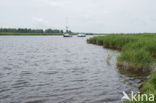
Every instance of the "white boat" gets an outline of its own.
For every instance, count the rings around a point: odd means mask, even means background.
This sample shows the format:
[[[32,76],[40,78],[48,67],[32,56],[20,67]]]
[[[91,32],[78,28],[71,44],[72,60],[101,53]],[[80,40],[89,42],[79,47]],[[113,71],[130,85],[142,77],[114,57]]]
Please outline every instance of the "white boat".
[[[66,25],[66,33],[62,36],[65,37],[71,37],[73,36],[69,34],[68,31],[68,27]]]
[[[86,35],[84,34],[78,34],[78,37],[86,37]]]
[[[73,36],[67,33],[62,36],[64,37],[71,37]]]

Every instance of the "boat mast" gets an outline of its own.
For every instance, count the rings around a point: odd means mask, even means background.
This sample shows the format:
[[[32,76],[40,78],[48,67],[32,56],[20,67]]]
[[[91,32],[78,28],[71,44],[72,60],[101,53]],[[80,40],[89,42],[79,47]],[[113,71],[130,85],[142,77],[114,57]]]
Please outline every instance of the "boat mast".
[[[66,24],[65,29],[66,27],[66,33],[69,33],[68,21],[68,16],[66,19]]]
[[[70,27],[66,26],[66,33],[68,33],[68,28]]]

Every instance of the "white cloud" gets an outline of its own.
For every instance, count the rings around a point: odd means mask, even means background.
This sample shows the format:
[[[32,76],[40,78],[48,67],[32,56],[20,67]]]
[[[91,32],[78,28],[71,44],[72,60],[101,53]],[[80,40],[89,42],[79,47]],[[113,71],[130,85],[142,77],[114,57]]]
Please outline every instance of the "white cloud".
[[[42,18],[34,17],[32,17],[32,22],[37,23],[48,24],[48,21]]]
[[[56,0],[35,0],[33,1],[44,3],[53,7],[60,7],[64,6],[63,3],[58,0],[54,1]]]
[[[13,25],[21,25],[31,27],[55,28],[64,29],[66,18],[68,18],[69,26],[71,30],[77,32],[81,31],[86,32],[156,32],[155,25],[156,27],[156,13],[155,15],[156,5],[155,7],[156,0],[2,0],[0,4],[0,10],[1,14],[0,19],[0,26],[7,27],[7,26],[11,27]],[[10,17],[11,14],[11,19]]]
[[[49,24],[50,23],[46,20],[42,18],[36,17],[32,17],[32,25],[34,25],[36,29],[37,28],[44,28],[42,29],[48,28]]]

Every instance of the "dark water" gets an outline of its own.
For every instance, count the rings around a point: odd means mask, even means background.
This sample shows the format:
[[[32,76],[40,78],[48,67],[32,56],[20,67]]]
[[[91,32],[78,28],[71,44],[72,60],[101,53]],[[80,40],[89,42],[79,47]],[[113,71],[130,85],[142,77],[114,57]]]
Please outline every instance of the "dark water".
[[[143,77],[130,74],[126,75],[118,70],[115,65],[116,61],[116,57],[119,53],[115,51],[104,49],[102,47],[86,43],[86,38],[80,38],[76,37],[70,38],[64,38],[60,36],[0,36],[0,103],[121,103],[122,91],[137,91],[140,82]]]

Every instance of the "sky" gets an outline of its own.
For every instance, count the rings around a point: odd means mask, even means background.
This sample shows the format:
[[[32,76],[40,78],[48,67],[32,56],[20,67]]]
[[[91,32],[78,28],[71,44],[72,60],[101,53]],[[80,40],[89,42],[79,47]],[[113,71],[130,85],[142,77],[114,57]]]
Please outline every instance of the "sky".
[[[79,32],[106,33],[127,33],[150,32],[156,32],[156,0],[0,0],[0,28],[22,28],[45,29],[49,28],[56,29],[61,29],[65,30],[65,26],[67,25],[71,31],[75,32]]]

